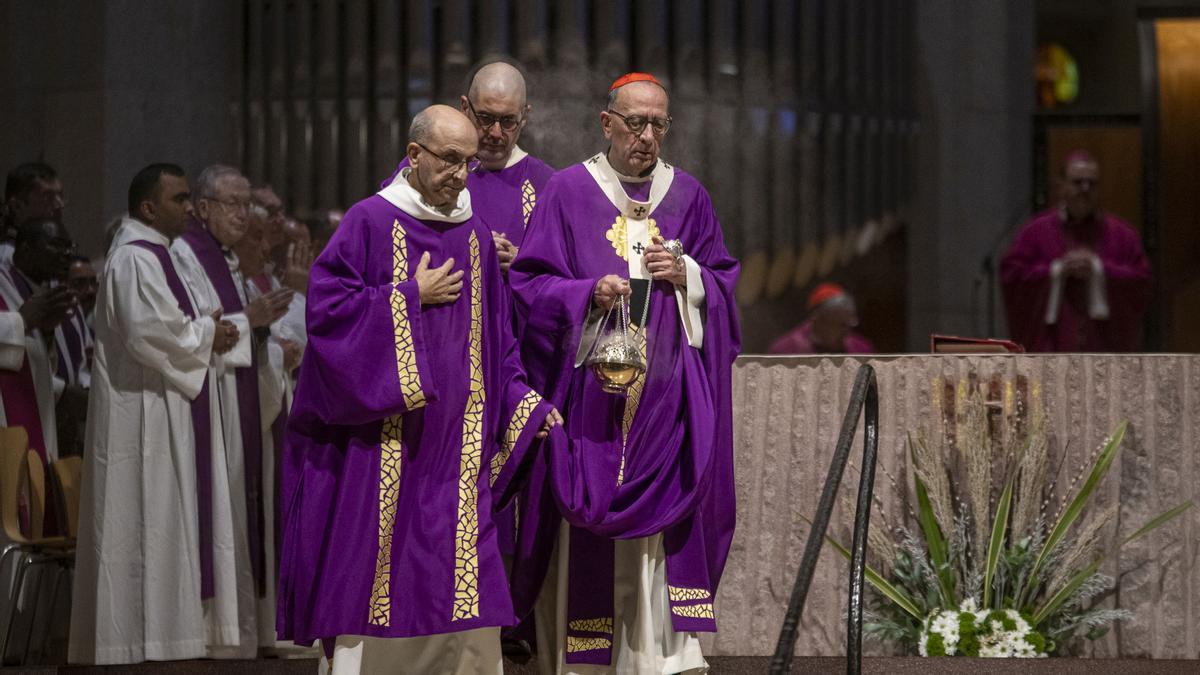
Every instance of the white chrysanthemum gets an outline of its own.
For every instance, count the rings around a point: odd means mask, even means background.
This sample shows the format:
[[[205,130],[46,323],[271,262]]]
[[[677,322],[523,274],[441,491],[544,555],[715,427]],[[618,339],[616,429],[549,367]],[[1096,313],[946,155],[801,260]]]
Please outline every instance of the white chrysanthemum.
[[[991,612],[981,611],[977,613],[977,622],[987,630],[981,630],[978,636],[980,645],[979,656],[987,658],[1028,658],[1042,656],[1026,638],[1033,630],[1028,622],[1015,609],[1000,610],[1005,618],[1012,622],[1013,630],[1006,629],[1002,620],[987,618]]]
[[[931,615],[927,622],[928,628],[922,631],[918,645],[918,651],[921,656],[929,656],[928,649],[928,640],[930,636],[936,634],[941,638],[945,655],[952,656],[957,653],[957,648],[960,637],[959,626],[959,610],[941,610]]]

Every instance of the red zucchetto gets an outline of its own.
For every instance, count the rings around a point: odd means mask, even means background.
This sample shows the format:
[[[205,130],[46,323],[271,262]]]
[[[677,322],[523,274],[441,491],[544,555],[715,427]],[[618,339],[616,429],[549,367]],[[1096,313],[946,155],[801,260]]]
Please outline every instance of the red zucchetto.
[[[653,75],[646,73],[636,72],[632,72],[624,75],[615,80],[609,89],[612,91],[631,83],[642,81],[651,82],[661,87],[665,88]]]

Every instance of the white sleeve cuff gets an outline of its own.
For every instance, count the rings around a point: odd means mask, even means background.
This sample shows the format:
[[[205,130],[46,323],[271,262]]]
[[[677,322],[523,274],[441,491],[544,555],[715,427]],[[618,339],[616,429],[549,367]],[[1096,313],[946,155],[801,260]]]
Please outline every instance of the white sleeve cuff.
[[[599,335],[606,312],[598,308],[593,307],[585,319],[581,332],[580,340],[575,358],[574,367],[578,367],[582,365],[591,351]]]
[[[1063,266],[1063,261],[1060,259],[1052,262],[1050,269],[1050,284],[1051,284],[1049,297],[1044,318],[1044,324],[1051,325],[1057,323],[1061,301],[1063,282],[1062,274]]]
[[[235,325],[239,333],[238,340],[235,346],[222,356],[226,367],[250,367],[252,363],[252,336],[247,317],[240,313],[221,317]]]
[[[1106,281],[1102,262],[1098,256],[1093,254],[1091,258],[1092,274],[1089,283],[1089,317],[1094,320],[1107,320],[1110,315],[1110,310],[1107,302]]]
[[[15,371],[20,370],[24,361],[26,348],[25,328],[23,318],[18,311],[0,312],[0,369]]]
[[[690,256],[684,255],[682,259],[685,265],[687,282],[686,287],[675,286],[675,291],[681,322],[690,346],[697,349],[702,348],[704,334],[702,309],[706,296],[700,266]]]

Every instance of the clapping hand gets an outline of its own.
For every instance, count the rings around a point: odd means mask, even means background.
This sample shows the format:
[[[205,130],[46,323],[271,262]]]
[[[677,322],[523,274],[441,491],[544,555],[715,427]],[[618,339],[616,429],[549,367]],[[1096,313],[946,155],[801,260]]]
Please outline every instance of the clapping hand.
[[[31,295],[21,306],[18,311],[23,320],[27,334],[38,328],[48,336],[64,320],[76,301],[73,292],[66,286],[57,286],[53,288],[40,290]]]
[[[237,344],[239,337],[239,332],[236,326],[228,320],[221,319],[222,312],[219,308],[211,316],[215,324],[215,330],[212,351],[220,355],[228,352]]]
[[[283,276],[283,284],[294,291],[302,294],[306,293],[313,257],[309,245],[304,242],[296,242],[289,245],[287,256],[286,265]]]
[[[263,295],[246,305],[244,312],[251,328],[256,328],[268,326],[276,321],[286,313],[294,293],[290,288],[281,288]]]
[[[283,364],[286,372],[292,372],[299,366],[303,353],[302,349],[298,343],[294,341],[280,338],[279,343],[283,352]]]

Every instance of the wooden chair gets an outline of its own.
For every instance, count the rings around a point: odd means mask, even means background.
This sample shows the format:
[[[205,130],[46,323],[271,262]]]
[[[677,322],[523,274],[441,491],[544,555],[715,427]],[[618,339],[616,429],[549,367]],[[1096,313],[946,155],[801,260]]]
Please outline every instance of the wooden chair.
[[[3,642],[0,646],[0,660],[5,659],[9,648],[19,599],[29,570],[36,566],[57,565],[51,604],[55,601],[62,572],[74,564],[74,540],[66,537],[42,537],[45,501],[45,470],[39,454],[28,448],[28,435],[22,427],[0,428],[0,523],[10,543],[0,557],[0,571],[14,553],[24,555],[18,558],[19,567],[11,590],[8,621]],[[41,599],[43,584],[39,584],[33,602],[34,609],[30,618],[30,629],[22,656],[22,662],[27,654]],[[20,524],[21,494],[26,494],[29,519],[29,536],[22,532]]]
[[[59,530],[69,539],[76,539],[78,535],[78,517],[80,497],[80,479],[82,458],[78,456],[63,457],[51,464],[51,472],[59,522]]]

